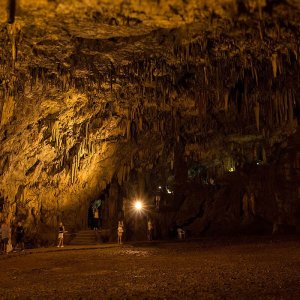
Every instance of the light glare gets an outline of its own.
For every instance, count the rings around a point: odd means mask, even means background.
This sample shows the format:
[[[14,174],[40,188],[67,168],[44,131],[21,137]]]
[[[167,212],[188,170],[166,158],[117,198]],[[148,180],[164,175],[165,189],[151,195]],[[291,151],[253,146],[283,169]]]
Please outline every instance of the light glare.
[[[142,209],[142,205],[141,201],[136,201],[135,203],[135,207],[137,210],[141,210]]]

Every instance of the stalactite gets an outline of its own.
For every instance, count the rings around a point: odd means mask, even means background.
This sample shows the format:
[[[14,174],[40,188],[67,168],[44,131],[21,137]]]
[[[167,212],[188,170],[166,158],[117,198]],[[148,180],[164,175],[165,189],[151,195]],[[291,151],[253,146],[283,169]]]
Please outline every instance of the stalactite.
[[[282,106],[283,108],[282,103],[282,96],[280,93],[280,97],[278,99],[278,105],[279,121],[281,125],[283,123],[283,119]]]
[[[259,132],[259,126],[260,124],[259,119],[260,109],[259,102],[256,102],[255,107],[254,105],[254,109],[256,124],[257,129]]]
[[[13,69],[15,64],[17,54],[16,43],[16,39],[17,27],[16,23],[13,23],[8,25],[8,32],[10,37],[11,43],[11,54]]]
[[[95,151],[95,146],[93,142],[91,142],[91,154],[90,152],[91,155],[95,154],[96,150]]]
[[[1,126],[2,126],[8,123],[8,122],[11,118],[13,116],[15,105],[14,97],[9,95],[4,103],[2,110],[1,119]]]
[[[123,165],[121,166],[120,167],[117,174],[117,180],[119,185],[121,186],[123,182],[123,173],[124,167]]]
[[[226,113],[228,110],[228,105],[229,93],[230,92],[226,91],[224,97],[225,102],[224,107]]]
[[[139,117],[139,131],[141,132],[143,129],[143,122],[142,117]]]
[[[135,154],[131,153],[131,155],[130,168],[133,169],[134,167],[134,159],[133,155]]]
[[[257,152],[257,145],[254,144],[253,147],[253,160],[256,161],[257,161],[258,157]]]
[[[52,132],[51,141],[54,141],[57,149],[61,149],[62,141],[60,134],[59,125],[59,121],[55,121],[55,122],[52,128]]]
[[[284,113],[284,121],[287,122],[288,120],[288,94],[286,91],[283,95]]]
[[[131,169],[130,165],[126,165],[126,181],[129,177],[129,176]]]
[[[276,125],[280,124],[279,123],[279,118],[278,105],[279,93],[277,92],[274,97],[275,111]]]
[[[265,147],[263,147],[262,150],[262,157],[264,165],[266,162],[267,164],[267,159]]]
[[[275,53],[273,54],[272,55],[271,60],[272,64],[273,76],[275,79],[277,76],[277,72],[278,68],[277,61],[277,54]]]
[[[204,74],[205,84],[208,85],[208,82],[207,69],[205,65],[203,69],[204,70]]]
[[[291,91],[288,91],[288,102],[289,118],[289,124],[292,125],[293,123],[293,99]]]

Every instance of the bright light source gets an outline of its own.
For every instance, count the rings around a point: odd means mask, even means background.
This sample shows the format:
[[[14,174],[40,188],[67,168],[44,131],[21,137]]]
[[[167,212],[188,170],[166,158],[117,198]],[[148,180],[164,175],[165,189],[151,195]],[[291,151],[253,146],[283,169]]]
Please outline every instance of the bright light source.
[[[143,206],[141,201],[136,201],[134,205],[135,209],[139,211],[141,210]]]
[[[162,187],[160,186],[157,188],[162,189]]]
[[[170,189],[166,188],[168,194],[172,194],[172,191]]]
[[[230,167],[228,171],[230,172],[234,172],[235,170],[234,166],[233,168],[232,166],[231,169]]]

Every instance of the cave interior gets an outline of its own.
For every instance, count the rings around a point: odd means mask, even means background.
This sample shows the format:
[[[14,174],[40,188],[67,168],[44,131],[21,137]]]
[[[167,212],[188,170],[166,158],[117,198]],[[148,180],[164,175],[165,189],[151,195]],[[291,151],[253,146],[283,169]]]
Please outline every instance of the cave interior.
[[[102,240],[115,241],[118,221],[125,221],[125,240],[146,239],[147,220],[151,219],[154,226],[154,239],[174,238],[178,226],[184,229],[189,237],[241,234],[285,234],[300,232],[300,0],[102,0],[13,0],[0,2],[0,217],[13,223],[22,220],[27,231],[27,241],[41,246],[56,239],[57,224],[62,221],[69,232],[84,230],[90,225],[91,208],[99,210],[101,229],[108,235]],[[143,202],[143,210],[138,214],[132,206],[137,199]]]

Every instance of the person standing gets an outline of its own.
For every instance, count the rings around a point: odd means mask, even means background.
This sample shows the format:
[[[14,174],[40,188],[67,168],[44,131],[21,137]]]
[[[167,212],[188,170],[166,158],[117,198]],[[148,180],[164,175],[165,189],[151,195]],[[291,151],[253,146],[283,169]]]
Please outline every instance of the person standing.
[[[177,231],[179,240],[185,240],[185,231],[180,227],[178,227]]]
[[[16,243],[14,251],[16,251],[16,250],[20,245],[21,247],[21,251],[24,251],[24,234],[25,236],[23,225],[22,227],[22,222],[18,222],[18,224],[16,228]]]
[[[58,243],[57,247],[64,247],[63,242],[65,229],[62,222],[60,222],[59,227],[58,239]]]
[[[156,195],[155,198],[155,206],[158,211],[159,209],[160,203],[160,199],[161,199],[160,195]]]
[[[93,221],[94,225],[93,223],[93,228],[94,230],[98,230],[99,226],[99,213],[98,208],[95,208],[93,214]]]
[[[1,240],[2,238],[3,251],[6,255],[8,253],[7,248],[8,243],[10,239],[11,231],[10,227],[7,222],[3,222],[1,226],[1,231],[2,235]]]
[[[118,230],[117,228],[118,234],[118,244],[122,244],[123,242],[122,243],[122,238],[124,230],[124,228],[123,221],[119,221],[118,224]]]
[[[149,219],[147,223],[147,236],[149,241],[151,241],[153,238],[153,225],[151,219]]]

